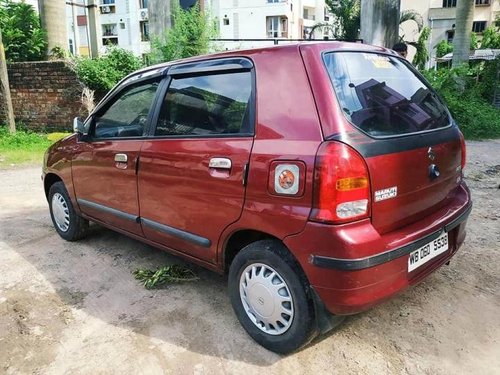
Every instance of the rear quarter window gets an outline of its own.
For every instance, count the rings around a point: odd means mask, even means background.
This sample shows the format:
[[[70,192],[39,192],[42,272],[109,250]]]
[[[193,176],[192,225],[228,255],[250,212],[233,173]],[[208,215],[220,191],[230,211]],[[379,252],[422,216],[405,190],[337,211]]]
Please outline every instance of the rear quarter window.
[[[357,128],[370,135],[376,137],[394,136],[432,130],[449,126],[451,119],[445,106],[432,90],[411,70],[408,63],[397,57],[373,53],[349,52],[334,52],[323,54],[324,62],[340,105],[345,115]]]

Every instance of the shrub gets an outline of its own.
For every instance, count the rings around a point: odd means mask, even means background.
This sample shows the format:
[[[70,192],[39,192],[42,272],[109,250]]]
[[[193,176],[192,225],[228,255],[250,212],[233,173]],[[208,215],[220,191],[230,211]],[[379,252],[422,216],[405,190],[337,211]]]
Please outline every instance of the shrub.
[[[491,97],[495,80],[496,70],[500,60],[498,60],[469,67],[465,65],[457,68],[451,69],[444,68],[436,71],[432,70],[423,72],[427,79],[442,97],[445,101],[453,117],[463,132],[465,137],[469,139],[492,138],[500,137],[500,109],[494,107],[491,103]]]
[[[94,59],[86,58],[79,58],[75,59],[75,68],[78,78],[89,88],[96,91],[108,91],[124,77],[142,67],[142,62],[138,57],[134,56],[132,52],[119,48],[111,48],[106,55]]]

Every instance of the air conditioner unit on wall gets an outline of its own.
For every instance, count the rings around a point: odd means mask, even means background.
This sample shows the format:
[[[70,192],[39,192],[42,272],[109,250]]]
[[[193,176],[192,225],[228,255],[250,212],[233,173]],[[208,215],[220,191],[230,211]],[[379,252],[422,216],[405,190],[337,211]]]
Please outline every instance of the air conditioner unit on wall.
[[[143,20],[148,20],[148,11],[149,10],[145,9],[140,12],[140,19]]]
[[[101,7],[101,12],[104,13],[109,13],[111,12],[111,8],[108,6],[105,6]]]

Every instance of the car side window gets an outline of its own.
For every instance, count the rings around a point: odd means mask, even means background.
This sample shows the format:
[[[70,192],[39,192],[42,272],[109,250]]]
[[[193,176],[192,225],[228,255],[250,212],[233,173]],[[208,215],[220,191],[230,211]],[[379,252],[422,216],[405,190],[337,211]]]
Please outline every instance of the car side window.
[[[149,82],[134,85],[124,89],[106,110],[95,118],[94,138],[139,137],[143,135],[144,128],[158,87],[159,82]]]
[[[156,136],[210,135],[229,134],[248,134],[253,132],[253,126],[250,122],[249,112],[252,89],[252,77],[251,72],[235,72],[228,73],[179,78],[172,78],[161,108],[155,133]]]

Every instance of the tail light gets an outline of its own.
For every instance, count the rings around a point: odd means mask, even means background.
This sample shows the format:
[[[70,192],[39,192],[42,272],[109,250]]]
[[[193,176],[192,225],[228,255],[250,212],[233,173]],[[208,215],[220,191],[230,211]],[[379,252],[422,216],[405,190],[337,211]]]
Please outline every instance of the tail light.
[[[314,193],[313,208],[310,215],[310,220],[328,223],[343,223],[368,217],[370,213],[370,184],[368,171],[365,161],[354,149],[342,143],[336,142],[325,142],[320,146],[316,158],[314,182]]]
[[[462,171],[464,170],[466,163],[466,146],[464,137],[462,133],[460,132],[461,151],[461,167]]]

